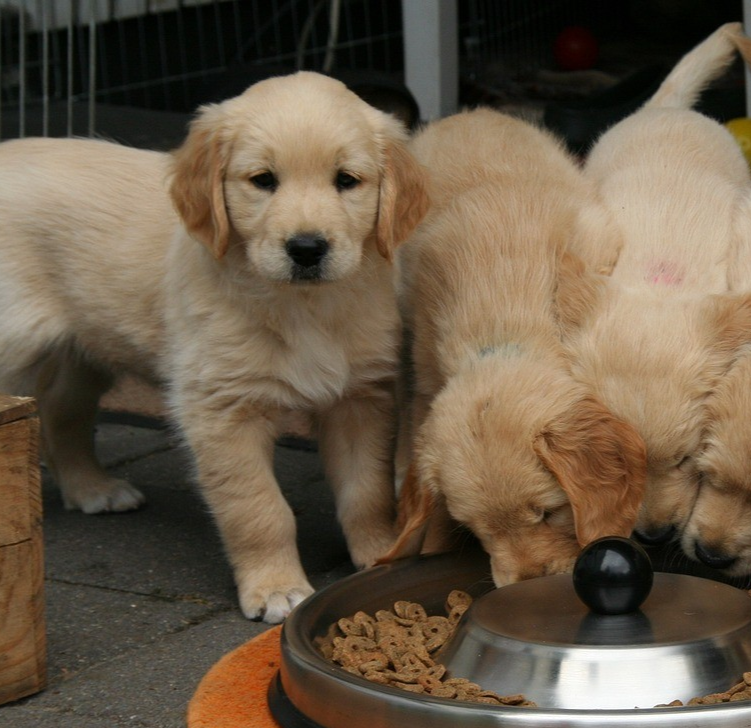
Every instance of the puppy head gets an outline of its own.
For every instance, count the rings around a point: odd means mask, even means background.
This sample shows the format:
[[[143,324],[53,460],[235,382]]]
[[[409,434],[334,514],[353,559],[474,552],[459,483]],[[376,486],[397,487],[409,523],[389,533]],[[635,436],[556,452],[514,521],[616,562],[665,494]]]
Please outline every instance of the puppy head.
[[[424,173],[407,151],[405,131],[395,119],[369,106],[337,80],[315,73],[302,72],[288,76],[268,79],[251,86],[244,94],[221,103],[202,107],[191,125],[186,141],[174,154],[171,196],[189,234],[206,246],[218,260],[232,248],[241,248],[251,271],[269,280],[281,282],[335,281],[353,274],[371,249],[390,261],[395,247],[409,235],[428,208]]]
[[[687,556],[732,576],[751,573],[751,431],[751,355],[745,353],[731,368],[707,400],[707,433],[704,449],[695,460],[701,475],[698,495],[681,538],[681,545]]]
[[[751,435],[749,431],[751,406],[751,356],[747,355],[731,369],[708,401],[708,432],[704,449],[696,459],[701,478],[697,497],[681,537],[681,546],[688,557],[731,575],[751,574]]]
[[[453,380],[436,398],[417,439],[412,477],[407,479],[400,500],[403,533],[390,557],[412,553],[419,549],[427,521],[437,509],[444,507],[453,519],[471,529],[490,555],[494,581],[498,586],[530,577],[569,571],[582,546],[604,535],[629,535],[634,523],[643,491],[645,464],[644,446],[634,429],[612,416],[565,375],[529,362],[511,375],[496,376],[482,369]]]
[[[701,450],[706,418],[706,400],[742,341],[744,322],[748,317],[747,304],[724,297],[664,298],[645,291],[627,290],[610,281],[604,306],[576,342],[572,358],[576,378],[581,381],[616,415],[634,426],[645,442],[647,453],[647,480],[644,498],[636,526],[637,536],[648,544],[660,543],[674,537],[684,527],[696,499],[699,479],[696,457]]]

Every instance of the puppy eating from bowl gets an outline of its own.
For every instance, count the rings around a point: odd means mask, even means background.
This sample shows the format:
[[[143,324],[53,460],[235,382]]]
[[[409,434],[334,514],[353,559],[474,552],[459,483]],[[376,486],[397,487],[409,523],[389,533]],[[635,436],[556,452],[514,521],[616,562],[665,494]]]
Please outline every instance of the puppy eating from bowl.
[[[720,571],[729,576],[751,575],[751,454],[751,439],[748,434],[751,409],[751,355],[745,354],[733,366],[710,396],[707,403],[708,421],[704,447],[697,457],[697,466],[701,474],[698,494],[681,536],[681,546],[688,557]]]
[[[393,386],[400,332],[390,261],[398,244],[410,233],[427,209],[424,174],[406,150],[406,132],[393,118],[369,106],[339,82],[314,72],[262,80],[234,99],[200,108],[183,145],[171,155],[132,149],[97,140],[23,139],[0,144],[0,388],[9,393],[32,393],[38,400],[45,458],[60,487],[66,507],[90,513],[133,509],[144,499],[133,485],[111,478],[94,458],[93,425],[97,402],[116,374],[131,372],[165,386],[172,416],[193,453],[198,483],[216,521],[233,571],[243,613],[277,623],[312,590],[297,553],[294,517],[275,480],[272,463],[273,444],[289,412],[313,412],[318,426],[319,448],[353,562],[360,567],[369,565],[394,542],[392,451],[394,422]]]
[[[683,551],[691,559],[718,570],[731,578],[751,575],[751,431],[751,349],[747,343],[737,354],[730,367],[707,398],[705,428],[702,445],[696,457],[696,465],[700,475],[698,493],[680,538]],[[751,183],[745,190],[737,222],[742,233],[728,266],[730,289],[742,295],[751,293]]]
[[[682,58],[645,106],[607,131],[596,143],[586,162],[585,173],[596,185],[621,232],[621,247],[607,251],[589,251],[588,262],[610,273],[585,326],[580,329],[571,350],[575,376],[588,386],[611,410],[637,428],[646,443],[648,463],[647,485],[636,528],[638,537],[647,544],[659,544],[679,537],[697,497],[699,478],[697,458],[703,447],[708,399],[748,339],[751,316],[751,299],[729,290],[730,260],[742,239],[743,219],[742,193],[749,185],[749,170],[741,152],[729,133],[716,121],[690,109],[703,89],[735,59],[741,31],[738,23],[723,26]]]
[[[561,340],[567,328],[578,326],[579,310],[598,283],[572,251],[579,235],[609,235],[610,226],[585,179],[556,139],[529,124],[494,111],[483,109],[462,113],[431,124],[413,140],[411,150],[430,173],[433,207],[399,255],[401,307],[410,336],[414,372],[409,441],[410,461],[400,495],[401,538],[383,560],[424,551],[441,551],[452,547],[452,526],[460,523],[474,533],[490,556],[494,583],[499,586],[527,578],[569,571],[582,546],[601,536],[630,534],[640,504],[645,472],[644,444],[633,428],[610,413],[585,387],[573,379]]]

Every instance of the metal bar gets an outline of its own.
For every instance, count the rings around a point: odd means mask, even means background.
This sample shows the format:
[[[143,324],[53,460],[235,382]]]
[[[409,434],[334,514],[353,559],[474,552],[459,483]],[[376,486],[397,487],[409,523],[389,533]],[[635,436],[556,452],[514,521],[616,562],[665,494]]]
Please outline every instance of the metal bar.
[[[158,38],[160,65],[162,70],[161,77],[162,81],[163,101],[167,108],[171,108],[171,95],[169,87],[165,80],[169,75],[169,60],[167,54],[167,46],[165,33],[164,16],[162,13],[156,13],[156,19]]]
[[[403,4],[405,68],[406,84],[415,95],[425,120],[435,119],[456,111],[458,100],[458,26],[456,0],[412,0]]]
[[[97,42],[96,35],[97,29],[95,0],[90,0],[89,7],[90,14],[89,23],[89,69],[88,86],[89,92],[88,115],[88,136],[93,137],[95,132],[96,116],[96,90],[97,76],[96,72],[97,50]]]
[[[748,64],[744,64],[745,74],[746,100],[746,115],[751,118],[751,69]],[[747,35],[751,35],[751,0],[743,0],[743,23],[745,32]]]
[[[26,1],[21,2],[19,17],[19,129],[19,137],[24,138],[26,129],[26,24]]]
[[[137,23],[138,27],[139,44],[142,51],[140,55],[141,57],[141,62],[140,66],[142,74],[144,75],[148,72],[147,57],[145,50],[147,43],[147,39],[145,21],[145,13],[141,13],[138,17]],[[150,107],[151,103],[151,95],[149,92],[150,85],[149,87],[144,87],[144,102],[147,107]]]
[[[206,48],[205,25],[203,21],[203,5],[199,4],[195,6],[197,34],[198,36],[197,48],[199,56],[199,62],[203,77],[205,77],[207,70],[208,62],[206,54]]]
[[[184,6],[182,0],[179,0],[178,4],[176,21],[177,23],[177,36],[178,52],[183,79],[182,80],[182,102],[181,107],[184,108],[190,95],[187,80],[185,76],[189,69],[189,65],[187,51],[187,39],[185,27],[184,12]]]
[[[68,137],[73,136],[73,115],[74,83],[73,62],[74,34],[73,30],[75,21],[78,15],[78,3],[70,0],[70,9],[67,28],[66,69],[66,91],[67,95],[66,112],[66,133]]]
[[[42,1],[41,8],[42,53],[42,136],[45,137],[49,136],[49,118],[50,114],[49,91],[49,31],[48,4]]]
[[[238,0],[232,0],[233,4],[234,25],[235,37],[235,53],[233,57],[237,58],[241,52],[243,44],[243,40],[242,19]]]
[[[5,30],[5,25],[2,19],[2,13],[0,13],[0,79],[2,79],[4,74],[3,55],[4,46],[2,41]],[[0,140],[3,136],[2,132],[3,110],[3,105],[2,90],[0,87]]]
[[[228,62],[226,46],[224,40],[221,18],[221,14],[217,0],[214,0],[212,5],[214,12],[215,31],[217,39],[219,58],[219,62],[220,66],[225,68],[228,66]]]
[[[126,20],[123,14],[113,18],[117,25],[119,59],[120,75],[125,84],[131,76],[131,72],[129,60],[129,54],[127,51],[127,38],[125,32]],[[126,105],[131,104],[132,100],[130,94],[126,93],[123,100]],[[113,17],[113,13],[111,13],[111,18]]]
[[[354,37],[353,12],[350,7],[344,9],[348,11],[345,14],[346,21],[345,19],[347,33],[347,37],[351,39]],[[353,68],[357,67],[356,60],[355,46],[349,46],[348,58],[350,67]],[[341,51],[345,49],[341,44],[339,48],[341,57]],[[368,12],[366,7],[364,15],[367,17]],[[371,67],[369,63],[367,67]]]

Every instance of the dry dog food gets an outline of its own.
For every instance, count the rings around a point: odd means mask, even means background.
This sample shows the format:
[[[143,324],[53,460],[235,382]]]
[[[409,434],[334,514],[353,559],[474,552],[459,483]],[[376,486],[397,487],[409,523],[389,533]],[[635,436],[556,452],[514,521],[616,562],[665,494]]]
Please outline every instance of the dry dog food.
[[[725,692],[712,694],[706,696],[691,698],[685,705],[691,706],[696,705],[714,705],[722,703],[733,702],[751,699],[751,672],[745,672],[742,677],[742,681],[732,687]],[[655,707],[679,707],[684,705],[683,701],[675,700],[670,703],[659,705]]]
[[[448,595],[445,606],[446,616],[429,616],[421,604],[400,600],[393,605],[393,610],[380,610],[372,616],[361,611],[332,625],[327,636],[318,640],[318,646],[324,657],[342,666],[345,670],[374,682],[391,686],[415,693],[471,702],[511,706],[538,707],[522,695],[501,696],[465,679],[447,676],[445,667],[433,659],[432,655],[450,638],[459,620],[473,600],[468,594],[455,590]]]

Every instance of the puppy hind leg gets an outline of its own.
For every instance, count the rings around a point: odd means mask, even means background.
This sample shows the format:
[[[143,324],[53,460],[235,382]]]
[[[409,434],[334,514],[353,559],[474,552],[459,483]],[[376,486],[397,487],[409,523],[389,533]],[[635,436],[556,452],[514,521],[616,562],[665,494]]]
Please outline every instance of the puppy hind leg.
[[[67,348],[62,352],[58,352],[45,360],[37,380],[36,396],[39,410],[43,452],[48,466],[60,489],[65,507],[70,510],[79,510],[89,514],[135,510],[145,501],[143,494],[124,480],[110,477],[98,461],[95,453],[94,426],[100,396],[110,387],[112,380],[108,374],[86,362],[75,352]]]

